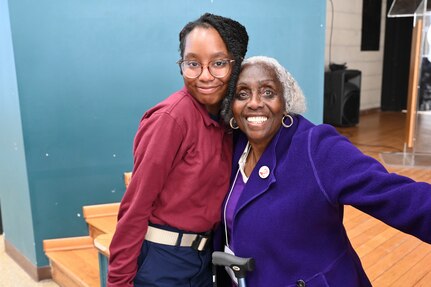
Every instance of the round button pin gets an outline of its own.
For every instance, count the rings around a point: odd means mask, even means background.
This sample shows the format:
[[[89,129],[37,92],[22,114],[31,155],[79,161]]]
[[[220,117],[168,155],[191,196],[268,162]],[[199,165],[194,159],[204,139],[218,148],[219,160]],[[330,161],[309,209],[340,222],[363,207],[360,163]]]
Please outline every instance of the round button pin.
[[[259,172],[259,176],[264,179],[268,177],[270,172],[269,168],[267,167],[269,166],[262,166],[261,168],[260,166]]]

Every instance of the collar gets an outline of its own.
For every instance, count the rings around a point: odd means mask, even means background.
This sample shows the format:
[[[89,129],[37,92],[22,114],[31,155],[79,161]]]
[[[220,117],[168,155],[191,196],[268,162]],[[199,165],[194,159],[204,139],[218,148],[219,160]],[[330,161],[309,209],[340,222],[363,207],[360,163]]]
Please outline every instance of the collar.
[[[272,164],[276,164],[277,159],[284,153],[288,152],[292,139],[296,133],[297,130],[301,131],[309,128],[312,124],[307,121],[303,116],[299,115],[293,116],[294,121],[293,125],[289,128],[285,128],[281,126],[270,142],[259,160],[258,164],[263,161],[268,162],[269,160]],[[246,136],[243,132],[239,131],[237,137],[238,138],[236,143],[234,152],[233,163],[238,163],[242,154],[244,151],[248,142],[248,140]],[[231,172],[237,172],[234,170]]]
[[[211,118],[209,113],[204,105],[198,102],[189,92],[185,86],[181,89],[182,94],[183,92],[185,96],[189,97],[192,101],[194,105],[197,109],[201,115],[203,119],[205,125],[208,126],[212,125],[218,127],[220,127],[221,126],[219,122],[216,121]]]
[[[238,202],[238,207],[235,213],[236,214],[249,203],[267,191],[272,184],[276,182],[275,172],[277,167],[277,161],[282,157],[284,158],[289,151],[289,148],[293,138],[302,118],[301,116],[294,116],[294,124],[289,128],[280,127],[260,158],[250,176]],[[238,163],[248,141],[245,134],[241,134],[236,145],[233,162]],[[270,172],[267,176],[263,176],[258,172],[266,170]],[[236,174],[238,166],[231,171]]]
[[[247,183],[248,179],[247,175],[245,173],[244,169],[247,158],[251,149],[251,146],[249,142],[247,142],[247,144],[238,162],[239,170],[242,176],[243,182],[246,183]]]

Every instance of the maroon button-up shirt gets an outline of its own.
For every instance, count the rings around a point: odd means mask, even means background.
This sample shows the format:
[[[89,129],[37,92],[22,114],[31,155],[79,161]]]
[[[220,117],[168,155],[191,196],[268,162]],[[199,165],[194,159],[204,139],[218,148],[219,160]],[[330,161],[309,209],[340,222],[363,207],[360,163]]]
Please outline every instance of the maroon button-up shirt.
[[[203,232],[211,230],[220,220],[221,204],[228,189],[231,170],[232,146],[232,136],[226,133],[224,126],[211,119],[205,107],[198,102],[183,88],[145,113],[139,127],[134,144],[134,161],[133,176],[121,203],[116,230],[110,246],[110,253],[108,279],[108,286],[132,286],[137,269],[137,259],[148,228],[148,222],[165,225],[192,232]]]

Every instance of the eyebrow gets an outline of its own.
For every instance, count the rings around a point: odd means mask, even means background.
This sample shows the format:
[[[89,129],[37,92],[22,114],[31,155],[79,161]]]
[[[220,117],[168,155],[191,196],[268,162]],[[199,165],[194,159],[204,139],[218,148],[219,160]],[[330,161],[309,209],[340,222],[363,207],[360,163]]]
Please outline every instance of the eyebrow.
[[[262,80],[257,81],[262,84],[263,83],[265,83],[270,82],[275,83],[276,81],[272,79],[266,79]]]
[[[265,80],[260,80],[257,82],[261,85],[267,83],[276,83],[276,81],[272,79],[263,79]],[[237,84],[237,86],[242,85],[248,85],[248,83],[246,82],[240,82],[240,80]]]
[[[216,53],[212,55],[211,54],[211,58],[220,58],[218,57],[226,58],[230,56],[224,52],[218,52]],[[188,57],[199,58],[199,55],[195,53],[188,53],[184,55],[184,58]]]

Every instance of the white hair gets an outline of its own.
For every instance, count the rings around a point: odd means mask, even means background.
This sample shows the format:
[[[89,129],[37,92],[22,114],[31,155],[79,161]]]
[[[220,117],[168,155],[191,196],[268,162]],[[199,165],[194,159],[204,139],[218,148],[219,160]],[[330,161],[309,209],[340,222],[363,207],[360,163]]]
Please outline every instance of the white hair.
[[[264,64],[274,69],[279,80],[282,85],[283,89],[283,95],[285,103],[285,112],[288,114],[300,114],[306,111],[306,104],[305,97],[302,91],[297,82],[289,72],[275,59],[270,57],[262,56],[254,56],[244,60],[242,63],[242,67],[248,64]]]

